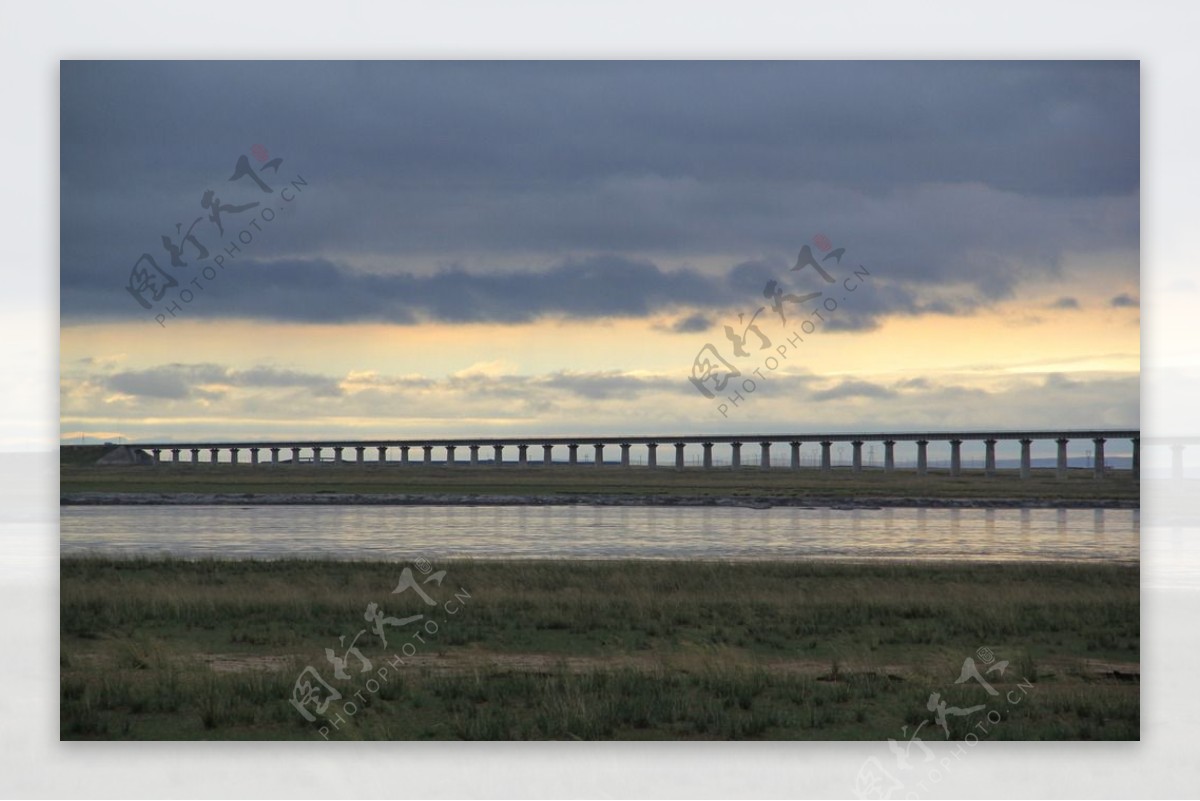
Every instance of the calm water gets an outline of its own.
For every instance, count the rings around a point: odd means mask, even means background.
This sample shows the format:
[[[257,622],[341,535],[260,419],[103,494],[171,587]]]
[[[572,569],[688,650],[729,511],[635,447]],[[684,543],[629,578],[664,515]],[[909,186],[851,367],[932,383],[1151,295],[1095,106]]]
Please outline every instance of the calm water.
[[[872,510],[612,507],[572,506],[454,507],[438,506],[259,506],[155,507],[62,507],[61,512],[61,553],[76,554],[268,557],[409,558],[420,554],[428,557],[693,558],[755,559],[831,557],[973,560],[1103,560],[1137,562],[1141,534],[1138,510],[1073,510],[876,509]]]

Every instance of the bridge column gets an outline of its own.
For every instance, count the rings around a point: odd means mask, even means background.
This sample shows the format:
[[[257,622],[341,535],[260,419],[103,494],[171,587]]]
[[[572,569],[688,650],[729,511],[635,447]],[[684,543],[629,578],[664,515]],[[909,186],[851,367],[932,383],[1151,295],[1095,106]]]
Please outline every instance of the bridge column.
[[[493,445],[494,455],[494,466],[499,467],[503,464],[503,445]]]
[[[271,457],[270,461],[272,465],[277,465],[278,463],[280,447],[270,447]]]
[[[735,469],[740,468],[741,464],[741,451],[742,443],[739,442],[731,443],[731,466]]]
[[[884,440],[885,449],[884,462],[884,472],[894,472],[895,468],[895,454],[894,456],[895,441],[891,440]]]
[[[603,466],[604,462],[603,451],[604,443],[594,443],[594,464],[597,466]]]
[[[180,460],[180,449],[176,448],[171,449],[172,457],[172,464],[178,464]]]
[[[469,460],[472,467],[477,467],[479,463],[479,454],[480,446],[477,444],[473,444],[469,446],[470,454]]]
[[[400,446],[401,456],[400,461],[402,465],[408,465],[410,462],[410,458],[409,454],[411,446],[403,445]]]
[[[194,466],[199,464],[199,458],[200,448],[190,448],[191,458],[191,462]]]
[[[447,445],[445,449],[446,453],[445,466],[450,467],[455,466],[455,456],[456,446],[452,445]]]
[[[1093,439],[1094,445],[1094,457],[1093,474],[1095,478],[1103,478],[1105,475],[1105,461],[1104,450],[1105,438],[1099,437]]]
[[[1057,444],[1057,452],[1056,475],[1057,479],[1065,481],[1068,477],[1068,467],[1067,446],[1070,439],[1064,438],[1060,438],[1056,440]]]
[[[578,453],[579,445],[574,443],[568,444],[569,456],[569,464],[573,466],[578,464]]]
[[[250,453],[251,465],[258,465],[259,461],[259,452],[260,448],[255,447],[250,448]]]
[[[333,450],[334,450],[334,462],[337,464],[343,464],[343,456],[344,446],[335,446]]]
[[[853,472],[862,472],[863,468],[862,455],[862,451],[863,441],[854,440],[856,441],[852,441],[852,456]]]
[[[432,464],[432,454],[433,446],[425,445],[421,446],[423,451],[423,463],[426,467]]]
[[[789,442],[790,448],[790,465],[791,469],[796,470],[800,469],[801,464],[800,459],[800,451],[801,443],[798,441]]]
[[[1032,439],[1021,439],[1020,476],[1021,479],[1027,479],[1031,477],[1031,449]]]
[[[712,453],[713,443],[707,442],[702,444],[703,450],[703,464],[704,468],[711,469],[713,466],[713,462]]]
[[[1131,467],[1132,473],[1134,478],[1140,478],[1140,438],[1132,438],[1131,442],[1132,448]]]
[[[950,476],[961,476],[961,448],[962,440],[956,439],[950,439],[951,453]]]
[[[658,445],[657,443],[647,443],[647,466],[653,468],[657,466],[657,458],[656,453]]]
[[[210,448],[210,464],[217,464],[219,460],[219,448]]]
[[[518,464],[521,466],[527,466],[528,462],[528,458],[527,454],[529,446],[526,444],[518,444]]]
[[[630,467],[630,451],[631,443],[620,443],[621,454],[620,461],[622,467]]]
[[[685,443],[679,442],[674,443],[675,451],[675,465],[676,469],[684,469],[685,465]]]
[[[985,439],[985,475],[988,477],[994,477],[996,474],[996,449],[997,439]]]
[[[760,443],[761,452],[760,459],[760,469],[769,469],[771,466],[771,442],[765,441]]]
[[[553,464],[553,445],[549,444],[543,444],[543,465],[549,466]]]
[[[355,446],[356,456],[356,464],[360,466],[364,464],[365,459],[364,455],[365,451],[365,446]]]
[[[382,464],[387,462],[387,446],[377,446],[377,461]]]
[[[301,462],[300,461],[300,453],[301,449],[298,447],[291,447],[292,459],[292,466],[299,466]]]
[[[152,451],[152,460],[154,465],[157,466],[160,464],[160,459],[161,449],[155,448]]]
[[[832,441],[821,441],[821,471],[827,473],[831,471],[832,467],[831,449],[832,445]]]
[[[928,440],[917,440],[917,471],[918,475],[927,475],[928,471],[927,449],[929,442]]]
[[[318,446],[314,446],[312,449],[312,459],[314,464],[320,465],[321,459],[322,448]]]
[[[239,458],[239,448],[230,448],[230,464],[234,465],[238,464]]]
[[[1172,479],[1183,479],[1183,460],[1184,446],[1181,444],[1175,444],[1171,446],[1172,452]]]

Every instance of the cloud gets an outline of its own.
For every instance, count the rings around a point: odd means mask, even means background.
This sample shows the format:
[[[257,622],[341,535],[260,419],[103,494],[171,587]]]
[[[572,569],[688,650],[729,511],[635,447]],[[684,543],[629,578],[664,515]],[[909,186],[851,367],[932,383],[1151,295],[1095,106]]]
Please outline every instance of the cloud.
[[[1073,297],[1060,297],[1046,307],[1046,308],[1068,310],[1076,310],[1081,308],[1078,300]]]
[[[676,320],[666,329],[676,333],[696,333],[706,331],[713,327],[715,321],[707,315],[700,313],[694,313]]]
[[[1110,306],[1118,308],[1131,308],[1140,306],[1140,301],[1127,293],[1123,293],[1113,297],[1110,301]]]
[[[840,381],[832,387],[814,392],[810,396],[812,400],[819,402],[856,397],[881,399],[893,397],[896,393],[892,390],[879,384],[861,380],[848,379]]]
[[[101,377],[101,381],[108,389],[126,395],[153,399],[184,400],[199,397],[210,399],[221,393],[202,389],[205,384],[252,389],[259,388],[296,388],[307,389],[319,396],[334,396],[342,394],[336,381],[322,375],[265,367],[258,367],[245,370],[236,370],[212,364],[170,364],[136,371],[125,371]]]

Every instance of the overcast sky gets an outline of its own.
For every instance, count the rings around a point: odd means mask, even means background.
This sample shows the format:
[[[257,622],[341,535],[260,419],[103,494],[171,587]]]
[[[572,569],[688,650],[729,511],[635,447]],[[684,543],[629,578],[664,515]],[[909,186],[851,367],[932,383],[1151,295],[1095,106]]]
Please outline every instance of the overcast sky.
[[[681,432],[970,427],[1137,426],[1139,404],[1139,70],[1133,62],[65,62],[61,66],[61,432],[64,438],[245,439],[647,431]],[[729,382],[697,365],[707,344]],[[735,405],[728,398],[757,369],[755,389]],[[806,244],[832,283],[814,266],[792,269]],[[180,249],[174,265],[163,236]]]

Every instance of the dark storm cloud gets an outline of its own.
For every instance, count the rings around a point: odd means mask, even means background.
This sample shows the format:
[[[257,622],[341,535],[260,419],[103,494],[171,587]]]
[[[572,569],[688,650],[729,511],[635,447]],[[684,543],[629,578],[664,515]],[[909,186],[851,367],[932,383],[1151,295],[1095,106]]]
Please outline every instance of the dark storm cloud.
[[[627,264],[697,261],[715,254],[738,266],[710,279],[711,287],[761,292],[761,279],[818,231],[910,292],[959,282],[981,301],[1009,298],[1018,284],[1057,272],[1066,250],[1136,250],[1138,233],[1138,71],[1136,63],[1053,62],[746,62],[477,63],[65,62],[61,71],[62,318],[142,315],[135,302],[112,303],[141,252],[155,252],[165,265],[159,238],[203,214],[199,198],[211,188],[228,203],[276,200],[280,183],[303,175],[310,187],[240,258],[290,265],[289,281],[269,280],[279,299],[221,287],[225,303],[206,303],[203,315],[256,316],[255,301],[291,320],[342,320],[368,317],[412,321],[394,297],[399,288],[415,291],[439,319],[526,320],[551,305],[569,314],[640,313],[653,307],[620,297],[623,283],[686,303],[690,294],[666,271],[629,273]],[[282,160],[278,173],[263,173],[273,192],[263,193],[246,178],[230,183],[236,160],[258,142]],[[231,213],[223,239],[206,220],[196,229],[211,249],[219,249],[248,219]],[[356,279],[348,268],[365,257],[382,276]],[[604,277],[586,273],[596,253],[613,254]],[[581,287],[596,298],[553,300],[548,294]],[[867,328],[873,316],[862,312],[837,324]],[[585,273],[573,280],[554,272],[569,267]],[[922,307],[897,292],[901,310]],[[542,270],[547,280],[512,276]],[[716,302],[701,289],[697,306]]]

